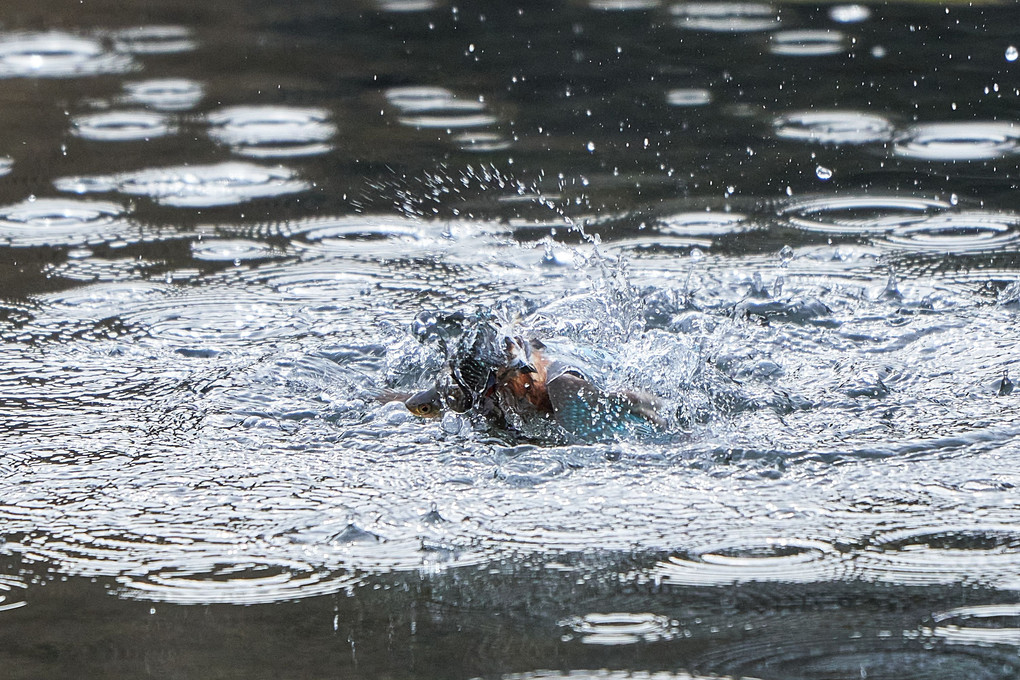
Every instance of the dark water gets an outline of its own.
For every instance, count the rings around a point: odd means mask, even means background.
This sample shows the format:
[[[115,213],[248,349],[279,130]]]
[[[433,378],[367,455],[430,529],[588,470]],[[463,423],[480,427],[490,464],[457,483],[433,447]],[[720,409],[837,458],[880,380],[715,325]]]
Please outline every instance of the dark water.
[[[639,0],[498,3],[419,0],[256,2],[5,1],[0,15],[0,675],[5,678],[561,678],[1016,678],[1020,669],[1020,453],[1017,394],[1020,292],[1020,41],[1015,4],[673,3]],[[429,422],[373,398],[381,386],[409,389],[426,385],[437,361],[407,330],[422,310],[482,308],[516,316],[519,329],[587,355],[609,385],[653,390],[678,414],[665,437],[580,445],[498,436],[457,413]]]

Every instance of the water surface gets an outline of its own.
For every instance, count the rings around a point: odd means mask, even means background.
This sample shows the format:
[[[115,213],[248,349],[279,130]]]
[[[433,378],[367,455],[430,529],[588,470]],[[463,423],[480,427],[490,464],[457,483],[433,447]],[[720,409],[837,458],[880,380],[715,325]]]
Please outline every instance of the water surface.
[[[16,0],[0,15],[0,612],[0,654],[12,677],[112,677],[759,678],[1015,678],[1020,664],[1017,377],[1020,222],[1016,10],[1008,5],[733,3],[568,0],[506,4],[389,0],[336,3],[29,3]],[[670,404],[671,426],[664,436],[589,443],[500,432],[457,413],[426,422],[376,398],[381,390],[425,387],[443,363],[410,330],[421,312],[482,308],[515,319],[516,329],[586,356],[608,386],[649,389]]]

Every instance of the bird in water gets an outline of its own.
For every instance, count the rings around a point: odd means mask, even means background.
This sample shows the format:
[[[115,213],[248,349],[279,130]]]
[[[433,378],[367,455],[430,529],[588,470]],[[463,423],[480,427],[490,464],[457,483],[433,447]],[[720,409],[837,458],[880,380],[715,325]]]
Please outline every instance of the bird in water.
[[[570,436],[586,441],[602,441],[630,433],[647,435],[666,430],[667,421],[662,415],[665,404],[655,396],[639,390],[608,391],[599,387],[577,363],[560,358],[543,342],[509,334],[491,319],[482,319],[471,328],[462,314],[432,318],[432,327],[448,357],[449,378],[411,396],[399,395],[407,409],[418,417],[433,418],[448,410],[478,413],[501,429],[512,429],[510,423],[526,423],[542,420],[554,422]]]

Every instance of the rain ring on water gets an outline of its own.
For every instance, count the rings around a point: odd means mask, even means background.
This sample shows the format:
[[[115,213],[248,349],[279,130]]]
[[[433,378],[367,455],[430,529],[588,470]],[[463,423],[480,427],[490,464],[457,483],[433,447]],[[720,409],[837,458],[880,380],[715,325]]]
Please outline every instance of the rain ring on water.
[[[920,222],[896,227],[886,234],[876,239],[877,244],[904,250],[947,253],[954,254],[997,251],[1015,244],[1020,238],[1020,215],[1001,213],[969,211],[961,211],[934,215]]]
[[[626,11],[645,10],[652,9],[660,5],[661,0],[589,0],[589,5],[592,9],[604,11]]]
[[[337,592],[357,586],[361,580],[346,572],[333,573],[297,560],[281,560],[266,564],[256,560],[240,563],[222,563],[220,555],[185,558],[180,565],[174,562],[145,564],[143,570],[132,570],[116,579],[123,588],[121,595],[128,598],[172,602],[180,604],[211,604],[215,603],[254,604],[277,602]]]
[[[283,257],[283,253],[277,249],[265,243],[255,241],[239,239],[205,239],[191,243],[192,257],[199,260],[233,262],[262,260]]]
[[[489,112],[485,103],[477,100],[459,98],[446,88],[427,86],[402,86],[388,89],[385,94],[387,101],[403,114],[398,118],[400,123],[409,127],[431,129],[445,129],[474,128],[492,125],[498,122],[498,118]]]
[[[777,117],[773,124],[778,138],[834,145],[849,144],[863,144],[886,141],[892,138],[894,130],[892,122],[880,115],[854,111],[820,111],[815,110],[788,113]]]
[[[997,121],[991,122],[967,121],[962,122],[930,123],[915,125],[897,136],[892,150],[896,155],[913,159],[950,162],[990,160],[1005,157],[1020,152],[1020,124],[1013,122]]]
[[[137,67],[131,56],[107,51],[98,40],[56,31],[49,32],[0,34],[0,78],[21,77],[65,78],[91,75],[124,73]]]
[[[842,556],[831,544],[818,540],[779,539],[767,540],[747,540],[742,544],[730,546],[722,545],[699,548],[688,557],[672,556],[658,564],[652,571],[652,578],[671,585],[724,585],[753,582],[811,583],[837,580],[843,574]]]
[[[736,33],[766,31],[776,28],[780,23],[779,12],[770,4],[747,2],[723,2],[719,3],[699,2],[679,3],[671,7],[675,25],[685,29]]]
[[[224,108],[208,114],[209,134],[217,142],[231,148],[235,153],[252,157],[308,156],[328,152],[332,147],[328,142],[337,132],[326,109],[266,105],[268,106],[237,106]]]
[[[853,570],[858,577],[868,581],[893,583],[905,585],[933,585],[965,582],[976,585],[1011,587],[1015,585],[1020,568],[1020,533],[1015,526],[990,524],[986,525],[906,528],[878,533],[872,538],[868,547],[853,557]]]
[[[181,78],[173,79],[156,79],[126,83],[124,87],[125,93],[124,99],[128,102],[164,111],[182,111],[194,108],[203,97],[203,88],[202,84],[192,80]]]
[[[150,197],[157,202],[168,206],[198,208],[237,204],[260,198],[267,198],[305,191],[311,187],[310,183],[298,177],[296,172],[283,166],[264,166],[242,162],[225,162],[212,165],[188,165],[164,168],[157,168],[107,175],[57,178],[53,183],[59,190],[76,193],[109,192]]]
[[[151,54],[172,54],[190,51],[196,49],[197,43],[190,28],[182,26],[142,26],[123,30],[114,33],[112,37],[115,48],[119,51],[138,55]]]
[[[108,111],[99,113],[77,116],[72,121],[72,131],[76,136],[95,141],[142,141],[167,135],[175,131],[166,114],[146,111]]]
[[[0,613],[20,608],[27,604],[24,598],[27,584],[17,577],[6,575],[0,575]]]
[[[559,622],[560,626],[568,628],[578,635],[583,644],[610,646],[633,644],[641,642],[653,642],[673,639],[677,634],[675,627],[668,617],[649,613],[612,612],[614,613],[591,613],[581,616],[571,617]]]
[[[843,53],[846,49],[847,41],[845,36],[839,31],[827,30],[789,30],[772,33],[769,45],[769,50],[772,54],[784,56],[807,57],[827,56]]]
[[[999,604],[997,605],[978,605],[966,606],[935,613],[932,618],[936,626],[929,630],[929,634],[950,644],[963,645],[1003,645],[1011,647],[1020,647],[1020,604]]]
[[[781,221],[791,227],[808,231],[851,235],[881,233],[925,221],[933,215],[953,209],[951,202],[918,197],[861,195],[857,196],[838,196],[812,197],[792,200],[780,209],[778,214]]]
[[[113,202],[80,200],[67,198],[40,198],[27,200],[16,204],[0,207],[0,240],[14,247],[45,246],[70,246],[101,243],[114,239],[123,240],[126,236],[124,227],[128,224],[123,207]]]
[[[915,630],[874,631],[869,629],[872,619],[845,617],[836,622],[830,614],[811,613],[795,610],[791,613],[773,615],[770,620],[758,620],[752,631],[725,644],[714,645],[693,662],[695,667],[715,675],[771,679],[792,678],[812,678],[891,680],[907,677],[934,680],[998,680],[1015,675],[1020,669],[1015,655],[1003,650],[948,646],[935,648]],[[869,631],[862,635],[851,631],[858,630]]]
[[[708,105],[712,100],[712,94],[710,90],[701,88],[679,88],[670,90],[666,94],[666,101],[670,106],[679,107],[694,107]]]

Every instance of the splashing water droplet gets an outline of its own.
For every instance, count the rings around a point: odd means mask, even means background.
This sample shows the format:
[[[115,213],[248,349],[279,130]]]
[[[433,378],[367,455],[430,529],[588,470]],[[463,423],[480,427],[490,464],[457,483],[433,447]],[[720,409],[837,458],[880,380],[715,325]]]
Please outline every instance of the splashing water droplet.
[[[794,251],[792,247],[788,245],[784,245],[779,253],[781,264],[785,267],[794,257]]]
[[[1005,52],[1005,57],[1007,61],[1012,62],[1016,61],[1020,56],[1020,52],[1016,46],[1010,45]]]
[[[857,23],[865,21],[871,17],[871,10],[866,6],[859,4],[849,4],[847,5],[839,5],[833,6],[830,10],[829,15],[832,20],[841,23]]]

